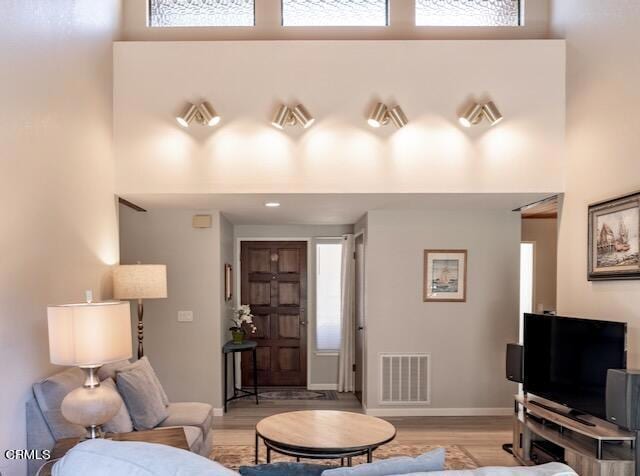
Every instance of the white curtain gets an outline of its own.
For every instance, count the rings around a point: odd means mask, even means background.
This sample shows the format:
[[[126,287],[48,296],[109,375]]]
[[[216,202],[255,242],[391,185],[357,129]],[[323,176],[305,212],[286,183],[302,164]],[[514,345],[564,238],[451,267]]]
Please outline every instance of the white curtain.
[[[351,233],[343,236],[342,246],[341,283],[341,342],[339,356],[338,392],[354,392],[354,376],[353,367],[355,354],[354,347],[355,292],[355,278],[354,237]]]

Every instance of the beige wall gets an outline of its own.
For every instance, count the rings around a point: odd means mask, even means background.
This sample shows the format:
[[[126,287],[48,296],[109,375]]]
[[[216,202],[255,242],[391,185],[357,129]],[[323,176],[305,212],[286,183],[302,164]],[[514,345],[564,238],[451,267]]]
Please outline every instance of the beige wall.
[[[117,168],[117,192],[124,194],[149,193],[211,193],[446,192],[558,192],[564,189],[564,42],[549,40],[516,41],[412,41],[148,42],[117,43],[115,47],[115,141]],[[472,96],[493,98],[507,119],[496,128],[484,125],[468,130],[458,125],[456,113]],[[318,119],[314,127],[303,131],[300,127],[279,131],[269,124],[274,110],[279,101],[301,101]],[[213,129],[195,125],[185,131],[173,120],[187,102],[208,99],[223,117],[219,126]],[[375,99],[399,103],[412,122],[399,131],[391,125],[376,131],[366,124],[365,117]],[[385,69],[401,74],[380,74],[381,58]]]
[[[534,300],[533,307],[534,313],[538,311],[539,305],[544,310],[556,310],[557,243],[558,239],[557,230],[557,219],[554,218],[550,219],[522,219],[522,241],[535,243],[534,272],[535,277],[534,290]]]
[[[209,403],[218,409],[222,407],[222,386],[215,382],[222,382],[221,342],[222,343],[220,314],[224,305],[222,292],[221,227],[220,215],[218,211],[172,210],[156,210],[142,213],[120,206],[120,234],[121,262],[125,264],[137,262],[167,264],[168,299],[145,300],[145,353],[152,363],[171,401],[200,401]],[[197,213],[212,214],[212,228],[193,229],[192,216]],[[193,312],[193,322],[177,322],[177,313],[181,310]],[[224,238],[228,244],[228,228]]]
[[[234,295],[230,301],[225,301],[225,273],[224,268],[225,264],[230,264],[233,268],[232,274],[238,273],[234,259],[235,242],[233,225],[224,215],[220,214],[220,262],[221,276],[220,286],[221,292],[219,321],[220,329],[220,346],[224,345],[227,341],[231,339],[231,334],[229,330],[230,324],[228,318],[231,317],[234,304]],[[224,388],[224,357],[222,363],[222,371],[220,377],[222,382],[220,388]],[[229,373],[232,371],[232,358],[229,357],[227,364]],[[227,384],[230,393],[233,389],[232,379],[228,379]],[[236,288],[236,283],[232,281],[232,295],[238,292]],[[237,358],[240,358],[238,354]]]
[[[125,39],[129,41],[134,40],[243,40],[340,39],[489,39],[546,38],[548,31],[549,0],[524,0],[524,26],[516,28],[502,28],[480,27],[453,28],[415,27],[414,0],[390,0],[389,6],[390,21],[388,27],[327,28],[285,28],[281,26],[281,0],[255,0],[256,22],[255,27],[195,28],[147,28],[147,8],[148,0],[127,0],[125,4]]]
[[[567,39],[567,159],[566,190],[559,228],[558,263],[558,310],[560,314],[626,321],[630,323],[629,348],[629,366],[638,368],[640,361],[640,281],[587,282],[587,204],[639,190],[640,160],[637,155],[640,148],[640,117],[637,113],[640,103],[637,80],[640,75],[640,63],[637,58],[638,22],[640,15],[640,2],[629,0],[606,2],[595,0],[555,0],[553,4],[553,30],[555,37]]]
[[[367,220],[366,279],[367,412],[381,415],[432,414],[485,414],[508,413],[516,387],[504,378],[505,343],[517,341],[520,222],[520,215],[508,211],[468,210],[448,211],[370,211]],[[416,408],[409,406],[386,408],[380,402],[379,353],[419,352],[431,354],[431,405]],[[424,249],[468,249],[467,303],[423,303],[423,253]]]
[[[307,310],[308,354],[308,386],[317,389],[332,389],[337,385],[338,373],[338,356],[331,354],[318,354],[316,350],[315,321],[315,238],[324,237],[338,237],[348,233],[353,233],[353,225],[279,225],[274,226],[256,225],[236,225],[234,230],[236,238],[291,238],[310,239],[308,258],[308,293]]]
[[[22,475],[25,471],[23,463],[6,461],[3,450],[10,448],[26,448],[24,403],[31,394],[31,385],[35,381],[62,368],[49,364],[46,304],[76,302],[84,299],[84,289],[93,289],[96,299],[110,297],[110,266],[118,261],[117,210],[113,196],[111,42],[118,35],[120,23],[120,0],[62,0],[51,2],[28,0],[2,1],[2,26],[0,30],[0,94],[2,106],[0,111],[0,214],[2,221],[0,244],[3,254],[0,260],[0,360],[3,364],[0,400],[0,472],[4,475]]]

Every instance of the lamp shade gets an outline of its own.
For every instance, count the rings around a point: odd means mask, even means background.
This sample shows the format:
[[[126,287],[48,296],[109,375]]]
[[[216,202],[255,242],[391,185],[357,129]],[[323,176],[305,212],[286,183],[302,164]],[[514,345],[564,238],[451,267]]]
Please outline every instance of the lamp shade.
[[[167,290],[166,265],[140,264],[135,265],[122,265],[115,267],[113,274],[114,282],[114,297],[117,299],[142,299],[167,298]]]
[[[48,324],[50,360],[53,364],[86,367],[92,367],[132,357],[131,335],[130,306],[128,302],[119,302],[114,302],[73,304],[48,307]]]

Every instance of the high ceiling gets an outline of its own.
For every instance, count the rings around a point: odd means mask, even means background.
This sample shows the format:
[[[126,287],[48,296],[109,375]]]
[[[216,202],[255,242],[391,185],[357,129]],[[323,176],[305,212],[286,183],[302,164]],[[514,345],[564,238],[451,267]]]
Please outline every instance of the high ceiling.
[[[233,224],[353,224],[367,212],[375,210],[500,210],[509,211],[545,198],[550,194],[536,193],[525,193],[521,194],[160,194],[126,195],[123,198],[147,210],[167,209],[220,210]],[[265,208],[266,202],[277,202],[281,205],[276,208]]]

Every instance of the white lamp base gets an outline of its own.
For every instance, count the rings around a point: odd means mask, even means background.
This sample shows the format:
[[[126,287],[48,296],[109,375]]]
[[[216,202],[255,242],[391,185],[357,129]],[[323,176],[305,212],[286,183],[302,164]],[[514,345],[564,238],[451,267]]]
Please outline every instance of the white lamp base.
[[[61,404],[61,411],[63,415],[68,421],[82,426],[86,428],[88,433],[88,438],[96,438],[101,437],[101,425],[111,420],[118,412],[122,404],[122,400],[118,393],[112,388],[100,386],[94,373],[96,368],[82,369],[88,372],[87,379],[84,386],[76,389],[66,395]],[[87,386],[87,382],[91,382],[91,386]]]

